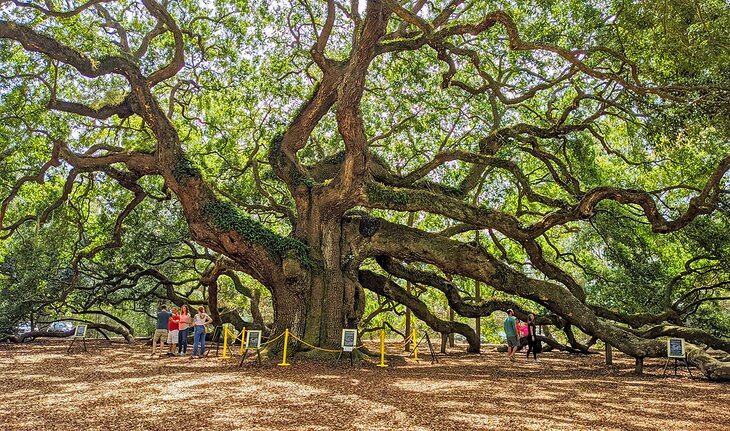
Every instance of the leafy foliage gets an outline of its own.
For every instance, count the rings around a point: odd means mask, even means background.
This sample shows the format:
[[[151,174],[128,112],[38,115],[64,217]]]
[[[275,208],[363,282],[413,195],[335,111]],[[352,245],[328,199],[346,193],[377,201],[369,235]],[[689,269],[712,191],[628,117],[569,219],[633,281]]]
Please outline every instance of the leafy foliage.
[[[103,2],[59,16],[54,2],[4,5],[0,53],[0,184],[3,190],[2,299],[8,325],[31,314],[100,311],[129,319],[171,298],[204,303],[208,294],[201,281],[223,252],[239,257],[237,272],[250,285],[284,289],[244,264],[266,265],[269,273],[282,271],[282,260],[296,259],[310,275],[342,280],[360,269],[386,272],[358,254],[377,229],[356,239],[329,230],[312,239],[317,216],[341,221],[357,211],[430,234],[437,232],[478,251],[531,281],[584,289],[587,305],[631,313],[676,311],[685,322],[718,333],[725,327],[729,276],[727,219],[729,178],[723,170],[703,202],[697,198],[729,155],[730,14],[723,0],[615,1],[534,0],[519,3],[434,1],[416,11],[406,3],[384,15],[383,37],[365,49],[367,16],[381,3],[361,1],[359,12],[346,3],[328,11],[326,2],[184,1],[148,7],[156,2]],[[463,299],[473,305],[475,280],[484,276],[466,262],[439,265],[423,253],[431,244],[412,245],[399,253],[401,263],[454,283]],[[485,296],[546,314],[551,311],[508,292],[515,289],[495,282],[482,285]],[[231,280],[220,282],[222,306],[242,307],[250,301]],[[418,294],[436,315],[448,312],[442,292],[422,286]],[[700,212],[681,228],[660,234],[656,222],[677,220],[693,208]],[[576,216],[592,192],[606,189],[615,193]],[[232,231],[248,242],[231,254],[220,239]],[[394,314],[374,317],[372,324],[399,324],[403,306],[393,306]],[[75,269],[73,289],[49,276]],[[207,232],[206,250],[191,244],[194,230]],[[365,313],[376,311],[385,301],[370,294]],[[352,62],[370,52],[361,75]],[[150,79],[169,67],[176,70],[158,83]],[[621,198],[642,193],[644,206]],[[96,67],[117,60],[105,73],[85,70]],[[655,206],[655,225],[649,223],[648,201]],[[485,320],[483,326],[498,330],[498,322]],[[310,293],[313,286],[297,286],[298,291]],[[32,30],[39,40],[23,40]]]

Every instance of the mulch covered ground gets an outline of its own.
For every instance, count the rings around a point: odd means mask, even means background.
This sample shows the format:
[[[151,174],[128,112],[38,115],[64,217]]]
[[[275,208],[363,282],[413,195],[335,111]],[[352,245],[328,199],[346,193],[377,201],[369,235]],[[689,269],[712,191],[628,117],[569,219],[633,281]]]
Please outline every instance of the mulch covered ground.
[[[88,352],[65,353],[69,341],[38,341],[21,345],[0,344],[0,430],[386,430],[668,430],[730,430],[730,384],[712,383],[697,377],[690,379],[685,368],[678,377],[661,377],[664,360],[646,360],[644,376],[633,375],[633,361],[615,353],[614,366],[606,367],[602,355],[582,356],[559,353],[544,353],[539,364],[522,359],[514,364],[507,361],[504,354],[491,350],[478,355],[455,352],[441,357],[438,364],[391,358],[389,368],[378,368],[369,363],[352,368],[346,360],[339,365],[291,361],[291,367],[277,367],[274,362],[237,368],[238,360],[171,358],[150,358],[146,347],[92,342]],[[401,354],[394,345],[389,353]]]

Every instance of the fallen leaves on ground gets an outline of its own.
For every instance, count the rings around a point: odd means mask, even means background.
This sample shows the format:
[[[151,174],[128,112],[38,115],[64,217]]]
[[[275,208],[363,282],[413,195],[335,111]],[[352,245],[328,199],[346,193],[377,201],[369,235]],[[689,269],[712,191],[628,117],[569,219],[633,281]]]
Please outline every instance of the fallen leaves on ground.
[[[489,349],[481,354],[467,354],[454,350],[432,365],[423,352],[419,363],[407,358],[394,346],[389,346],[389,368],[380,368],[369,362],[350,367],[349,360],[316,363],[290,360],[291,367],[278,367],[275,360],[258,365],[251,354],[240,369],[238,355],[225,362],[212,356],[195,361],[184,357],[150,357],[146,347],[90,341],[88,352],[65,353],[69,342],[51,340],[19,345],[0,344],[0,371],[3,395],[0,400],[0,430],[170,430],[174,429],[243,430],[590,430],[730,430],[730,385],[705,381],[695,369],[690,379],[686,369],[679,369],[677,377],[661,377],[664,359],[646,359],[644,376],[633,375],[633,360],[615,353],[613,366],[606,366],[601,355],[580,356],[555,352],[545,353],[538,364],[521,357],[516,363],[507,362],[505,354]]]

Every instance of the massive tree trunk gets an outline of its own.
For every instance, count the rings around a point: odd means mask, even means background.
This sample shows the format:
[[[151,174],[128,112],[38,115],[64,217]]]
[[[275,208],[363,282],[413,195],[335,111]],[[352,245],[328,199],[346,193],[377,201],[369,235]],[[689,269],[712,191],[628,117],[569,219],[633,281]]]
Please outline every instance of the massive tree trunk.
[[[356,328],[364,309],[357,286],[344,274],[341,258],[341,223],[339,217],[318,216],[317,208],[313,208],[308,215],[315,215],[314,221],[300,219],[298,226],[297,233],[303,236],[309,246],[311,263],[307,266],[295,259],[284,259],[281,267],[287,282],[281,285],[274,285],[272,289],[275,313],[274,333],[278,334],[289,328],[293,334],[316,346],[327,348],[339,347],[343,328]]]
[[[329,220],[323,217],[317,217],[313,222],[305,224],[308,242],[313,249],[318,251],[316,258],[322,266],[310,272],[308,295],[305,301],[307,309],[306,326],[304,334],[306,340],[323,343],[330,347],[337,345],[340,337],[341,331],[345,324],[344,315],[344,279],[341,268],[340,259],[340,238],[341,234],[339,220]],[[312,211],[314,216],[320,211]]]
[[[374,57],[376,44],[385,31],[390,13],[380,0],[371,0],[356,43],[352,47],[349,60],[343,65],[324,58],[324,47],[333,24],[333,15],[328,15],[327,22],[312,52],[324,75],[318,87],[293,120],[279,142],[271,146],[269,160],[278,177],[285,182],[296,203],[297,217],[293,236],[308,245],[309,254],[309,268],[301,267],[301,261],[282,260],[287,285],[273,285],[276,314],[274,326],[277,333],[287,326],[309,343],[331,348],[339,345],[342,328],[355,326],[363,311],[355,274],[347,276],[344,271],[342,247],[342,218],[346,211],[357,205],[362,195],[362,185],[367,175],[368,161],[367,142],[360,107],[368,66]],[[326,183],[315,183],[308,172],[299,162],[296,155],[305,145],[310,135],[321,119],[336,104],[337,127],[345,147],[344,159],[334,178]]]

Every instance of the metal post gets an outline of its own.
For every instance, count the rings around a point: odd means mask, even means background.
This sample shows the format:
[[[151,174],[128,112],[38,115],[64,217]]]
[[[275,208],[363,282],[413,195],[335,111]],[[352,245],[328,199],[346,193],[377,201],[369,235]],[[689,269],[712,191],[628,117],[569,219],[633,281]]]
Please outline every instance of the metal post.
[[[226,324],[223,325],[224,341],[223,352],[221,357],[219,359],[223,360],[232,358],[227,354],[228,346],[228,332],[229,332],[228,328]]]
[[[384,329],[380,329],[380,349],[381,359],[380,364],[376,365],[379,367],[388,367],[388,365],[384,363],[384,347],[385,333]]]
[[[290,366],[290,364],[286,362],[287,358],[287,354],[288,342],[289,333],[288,328],[285,329],[284,340],[284,344],[283,357],[282,362],[277,365],[280,366]]]
[[[418,346],[417,341],[417,333],[414,324],[414,327],[412,331],[412,335],[413,351],[413,356],[416,361],[419,361],[418,355],[418,351],[417,346]]]

